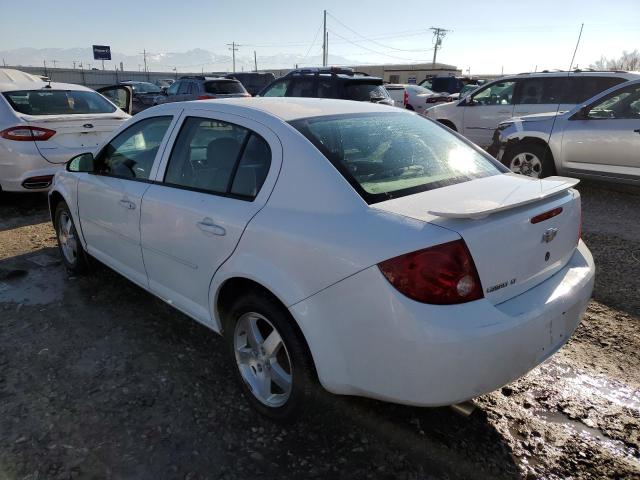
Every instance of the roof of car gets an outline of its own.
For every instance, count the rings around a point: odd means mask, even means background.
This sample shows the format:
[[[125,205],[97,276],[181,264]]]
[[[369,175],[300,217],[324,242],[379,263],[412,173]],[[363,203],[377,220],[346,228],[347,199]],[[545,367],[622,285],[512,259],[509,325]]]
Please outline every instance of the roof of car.
[[[263,112],[277,117],[284,121],[321,116],[362,113],[394,113],[403,112],[403,110],[384,105],[368,102],[328,99],[293,97],[242,97],[240,98],[233,98],[184,102],[196,104],[199,108],[217,110],[220,105],[229,105],[245,110]],[[170,103],[155,108],[159,108],[165,105],[177,105]]]
[[[50,90],[75,90],[94,91],[89,88],[76,84],[72,84],[44,81],[38,76],[29,74],[18,70],[10,69],[0,69],[0,91],[35,90],[41,89]]]

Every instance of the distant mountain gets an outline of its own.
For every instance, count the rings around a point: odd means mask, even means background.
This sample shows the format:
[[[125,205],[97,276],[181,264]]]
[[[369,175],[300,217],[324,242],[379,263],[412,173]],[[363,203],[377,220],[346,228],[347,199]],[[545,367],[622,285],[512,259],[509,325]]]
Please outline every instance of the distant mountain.
[[[17,66],[43,66],[46,61],[47,67],[57,67],[70,68],[74,67],[79,68],[81,63],[84,68],[99,67],[101,62],[93,59],[92,48],[46,48],[42,49],[30,48],[20,48],[11,50],[0,50],[0,58],[6,65]],[[194,49],[183,52],[153,53],[147,53],[147,68],[152,71],[171,71],[175,67],[182,73],[203,71],[207,72],[228,71],[232,70],[232,56],[226,54],[222,55],[203,49]],[[306,58],[302,55],[290,54],[274,54],[276,55],[258,56],[258,69],[283,69],[292,68],[296,65],[303,66],[321,65],[321,56],[311,56]],[[144,67],[143,55],[128,55],[112,51],[112,62],[105,62],[105,67],[111,69],[118,67],[122,61],[125,70],[138,70]],[[253,56],[245,55],[236,55],[236,71],[251,71],[254,67],[254,61]],[[335,65],[353,65],[359,63],[337,55],[329,55],[329,63]]]

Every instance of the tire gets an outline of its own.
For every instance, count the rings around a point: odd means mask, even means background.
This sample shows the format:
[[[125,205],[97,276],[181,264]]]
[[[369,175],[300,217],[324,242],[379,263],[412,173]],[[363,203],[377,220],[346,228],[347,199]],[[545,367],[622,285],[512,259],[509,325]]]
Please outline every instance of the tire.
[[[250,291],[234,302],[224,318],[224,335],[229,347],[230,357],[243,394],[252,407],[265,416],[278,422],[289,423],[300,417],[309,410],[315,399],[318,388],[314,368],[305,342],[301,334],[294,326],[294,321],[287,310],[273,297],[265,292],[257,291]],[[275,331],[282,343],[277,342],[278,337],[271,336]],[[275,347],[274,353],[270,354],[271,347]]]
[[[72,215],[66,202],[60,201],[57,205],[55,210],[54,223],[58,245],[63,262],[66,268],[73,273],[78,274],[84,273],[88,270],[89,266],[88,256],[81,243],[74,224]]]
[[[556,171],[552,156],[547,147],[540,144],[532,143],[525,143],[516,146],[512,149],[508,150],[501,160],[503,164],[509,168],[512,172],[536,178],[542,178],[555,175]]]

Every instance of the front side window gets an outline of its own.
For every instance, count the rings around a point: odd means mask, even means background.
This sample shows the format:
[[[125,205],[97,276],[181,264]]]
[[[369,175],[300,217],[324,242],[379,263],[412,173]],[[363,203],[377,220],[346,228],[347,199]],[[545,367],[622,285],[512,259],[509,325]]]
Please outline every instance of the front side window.
[[[159,147],[172,120],[171,115],[144,119],[136,123],[114,138],[102,151],[97,160],[97,173],[117,177],[146,180],[148,179]]]
[[[51,90],[29,90],[5,92],[4,95],[14,110],[20,113],[31,115],[56,115],[112,113],[116,111],[116,107],[95,91]]]
[[[513,103],[513,95],[516,82],[514,81],[503,81],[490,84],[480,90],[471,96],[471,99],[475,104],[484,106],[491,105],[508,105]]]
[[[194,117],[189,117],[185,121],[177,138],[170,157],[164,180],[165,184],[184,187],[206,192],[225,195],[229,194],[245,198],[254,198],[260,190],[268,172],[271,160],[271,153],[268,145],[263,138],[247,129],[230,123],[209,119]]]
[[[289,80],[280,80],[271,85],[261,96],[266,97],[284,97],[286,93],[289,84]]]
[[[187,94],[191,93],[191,83],[193,82],[187,81],[182,81],[184,82],[180,82],[180,85],[177,93],[182,95],[183,94]]]
[[[610,94],[596,102],[591,106],[588,114],[588,118],[593,119],[640,119],[640,84],[637,84],[618,90]]]
[[[287,91],[287,97],[315,97],[315,81],[314,77],[303,77],[295,79],[291,82],[291,85]]]
[[[415,193],[505,172],[505,168],[470,147],[440,126],[420,116],[400,113],[375,113],[312,118],[294,121],[292,125],[313,143],[333,164],[360,194],[367,203],[374,203]]]

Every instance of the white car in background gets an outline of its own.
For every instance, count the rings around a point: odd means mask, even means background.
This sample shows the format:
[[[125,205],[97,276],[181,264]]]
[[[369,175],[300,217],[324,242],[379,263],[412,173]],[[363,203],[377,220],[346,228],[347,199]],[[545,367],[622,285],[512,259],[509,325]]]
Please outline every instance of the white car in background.
[[[387,84],[383,86],[388,91],[389,95],[395,102],[395,106],[415,111],[418,113],[423,114],[425,110],[436,105],[448,102],[448,93],[436,93],[426,88],[412,84]]]
[[[10,69],[0,69],[0,191],[18,192],[47,190],[56,171],[63,167],[67,161],[78,153],[96,148],[109,134],[131,117],[102,95],[84,86],[46,81],[37,76]],[[123,106],[130,105],[130,89],[115,86],[99,89]]]
[[[173,103],[147,109],[129,120],[94,156],[90,152],[73,158],[56,176],[48,199],[63,261],[75,273],[86,269],[88,256],[94,257],[181,311],[227,338],[230,362],[251,405],[273,419],[289,418],[308,406],[317,382],[330,392],[422,406],[450,405],[496,389],[529,371],[567,342],[591,299],[595,270],[590,252],[580,238],[580,194],[571,188],[578,181],[561,177],[539,180],[513,174],[499,162],[446,128],[415,113],[374,103],[312,98],[253,98]]]
[[[571,110],[576,105],[609,88],[629,80],[640,78],[640,74],[627,72],[580,71],[570,72],[550,72],[530,73],[504,77],[492,82],[488,82],[458,101],[437,106],[428,110],[425,114],[430,118],[439,122],[460,133],[480,147],[486,148],[491,144],[493,134],[499,123],[512,117],[517,117],[531,114]]]

